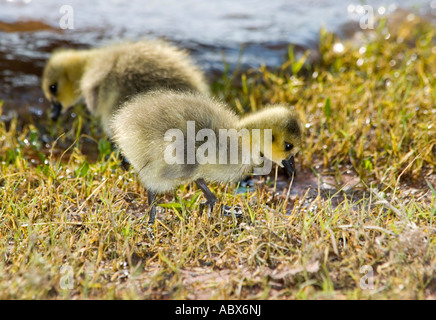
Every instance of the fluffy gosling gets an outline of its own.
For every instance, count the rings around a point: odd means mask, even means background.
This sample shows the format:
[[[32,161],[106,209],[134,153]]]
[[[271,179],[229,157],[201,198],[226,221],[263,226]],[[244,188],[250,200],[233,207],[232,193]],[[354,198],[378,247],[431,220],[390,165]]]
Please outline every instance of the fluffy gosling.
[[[267,158],[285,168],[292,174],[294,170],[294,155],[301,149],[302,131],[299,121],[295,113],[286,106],[271,106],[253,114],[240,118],[221,103],[202,94],[165,91],[158,91],[147,94],[140,94],[123,104],[111,121],[114,141],[135,170],[141,183],[148,190],[148,203],[151,207],[149,223],[155,222],[155,210],[154,201],[157,195],[174,189],[180,185],[195,181],[206,197],[206,204],[212,210],[217,198],[209,189],[206,183],[236,181]],[[247,129],[248,135],[237,137],[235,149],[227,138],[221,140],[220,131],[224,129],[241,132]],[[234,151],[238,154],[236,163],[230,160]],[[182,144],[178,140],[177,132],[182,134]],[[253,129],[258,129],[258,140]],[[213,144],[215,137],[220,141]],[[272,129],[269,133],[266,129]]]
[[[52,119],[55,120],[71,106],[84,99],[87,107],[93,115],[100,118],[104,131],[110,138],[112,134],[109,122],[113,113],[120,105],[130,97],[138,93],[158,89],[168,89],[186,91],[196,91],[208,94],[209,88],[205,80],[204,74],[194,64],[186,52],[160,40],[133,42],[85,50],[62,49],[54,52],[48,61],[43,72],[42,83],[42,88],[47,98],[52,104]]]

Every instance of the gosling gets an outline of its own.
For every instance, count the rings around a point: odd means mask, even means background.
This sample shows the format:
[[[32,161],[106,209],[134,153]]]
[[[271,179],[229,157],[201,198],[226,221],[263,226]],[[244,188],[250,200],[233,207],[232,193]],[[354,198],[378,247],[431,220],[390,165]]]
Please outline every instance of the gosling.
[[[186,91],[197,91],[209,95],[209,89],[202,71],[195,65],[186,52],[173,46],[162,40],[152,40],[132,43],[125,43],[99,48],[84,50],[63,49],[54,52],[48,61],[43,72],[42,81],[42,88],[46,97],[52,104],[52,119],[57,120],[60,114],[83,99],[91,114],[99,118],[106,134],[111,137],[112,133],[109,123],[112,116],[118,107],[130,97],[138,93],[158,89],[168,89]]]
[[[113,140],[135,170],[141,183],[147,190],[150,209],[149,223],[154,223],[156,210],[154,204],[157,195],[174,189],[180,185],[195,182],[206,198],[205,204],[212,211],[217,198],[208,187],[206,183],[235,181],[261,164],[269,160],[284,168],[292,175],[295,171],[294,156],[301,148],[302,132],[299,119],[289,107],[278,105],[265,108],[258,112],[240,118],[225,105],[217,100],[198,93],[185,93],[170,91],[157,91],[146,94],[140,94],[123,104],[110,122],[114,133]],[[248,131],[248,135],[241,134],[235,138],[233,147],[230,135],[230,144],[224,133],[239,133]],[[231,160],[236,151],[236,161]],[[226,137],[222,142],[221,134]]]

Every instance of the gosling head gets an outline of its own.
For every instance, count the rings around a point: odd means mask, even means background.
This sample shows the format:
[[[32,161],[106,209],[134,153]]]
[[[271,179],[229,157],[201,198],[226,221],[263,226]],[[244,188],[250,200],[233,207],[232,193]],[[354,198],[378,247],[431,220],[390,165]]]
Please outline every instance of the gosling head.
[[[51,116],[54,121],[71,106],[77,103],[81,97],[80,88],[80,80],[82,76],[85,63],[84,55],[81,51],[73,50],[62,50],[54,53],[48,61],[44,69],[42,79],[42,88],[46,97],[52,103],[52,112]]]
[[[280,105],[268,106],[258,112],[249,115],[241,119],[241,125],[246,128],[266,130],[264,129],[272,129],[271,137],[267,137],[261,138],[260,151],[263,155],[287,170],[292,176],[295,172],[294,156],[302,149],[302,130],[299,118],[294,111],[288,107]]]

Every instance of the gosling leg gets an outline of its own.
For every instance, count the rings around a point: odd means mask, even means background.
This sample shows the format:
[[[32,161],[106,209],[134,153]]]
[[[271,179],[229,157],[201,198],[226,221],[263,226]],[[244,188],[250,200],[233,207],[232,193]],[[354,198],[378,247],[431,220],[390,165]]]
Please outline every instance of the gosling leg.
[[[211,213],[213,210],[213,208],[215,204],[218,200],[215,195],[211,192],[203,178],[201,178],[195,181],[200,190],[202,191],[206,199],[206,202],[202,203],[200,206],[200,213],[202,213],[204,206],[209,205],[210,211]]]
[[[155,220],[156,212],[156,208],[154,203],[155,197],[156,199],[156,194],[152,192],[148,191],[147,193],[148,197],[148,201],[150,209],[149,218],[148,224],[153,224]]]

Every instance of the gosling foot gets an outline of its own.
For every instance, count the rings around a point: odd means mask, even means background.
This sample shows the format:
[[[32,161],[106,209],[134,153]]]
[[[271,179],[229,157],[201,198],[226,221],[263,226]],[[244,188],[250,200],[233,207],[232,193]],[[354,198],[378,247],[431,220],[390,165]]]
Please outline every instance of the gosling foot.
[[[208,214],[209,216],[212,211],[213,213],[214,204],[215,206],[216,201],[207,201],[200,203],[199,208],[200,215],[202,215],[205,208],[208,208]]]

